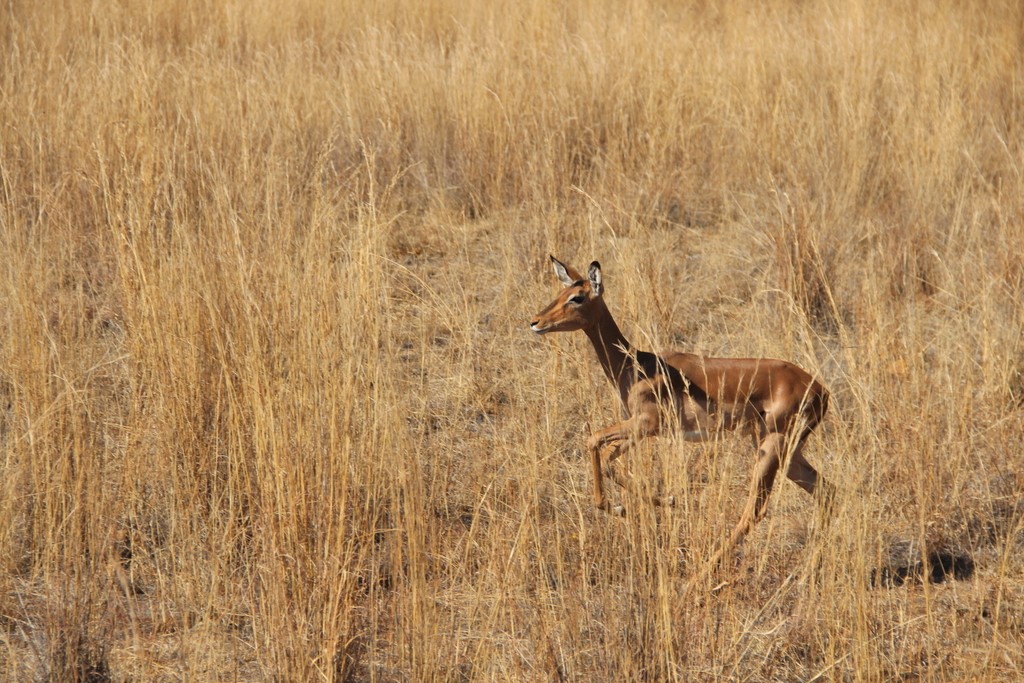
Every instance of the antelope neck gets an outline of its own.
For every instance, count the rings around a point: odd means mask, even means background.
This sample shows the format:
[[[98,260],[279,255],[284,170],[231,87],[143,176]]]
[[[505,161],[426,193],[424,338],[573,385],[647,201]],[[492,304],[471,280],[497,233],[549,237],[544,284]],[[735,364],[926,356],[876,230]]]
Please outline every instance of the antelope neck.
[[[625,384],[629,383],[632,373],[625,372],[634,368],[633,350],[631,344],[623,335],[606,306],[600,301],[600,309],[593,324],[585,328],[585,332],[593,345],[599,361],[607,377],[621,390]]]

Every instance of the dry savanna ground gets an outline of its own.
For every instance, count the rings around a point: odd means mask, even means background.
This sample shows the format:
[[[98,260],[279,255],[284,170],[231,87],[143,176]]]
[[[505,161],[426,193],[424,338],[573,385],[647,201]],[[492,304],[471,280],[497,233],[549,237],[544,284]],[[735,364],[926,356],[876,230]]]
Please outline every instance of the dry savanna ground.
[[[1024,8],[1017,2],[695,2],[588,0],[512,3],[432,2],[7,0],[0,11],[0,666],[5,681],[585,681],[1005,681],[1024,677]],[[664,435],[628,457],[640,487],[674,494],[675,510],[630,503],[625,519],[593,510],[585,437],[620,417],[615,397],[582,333],[536,337],[527,323],[558,291],[548,253],[580,267],[601,260],[608,305],[638,347],[791,359],[823,380],[833,402],[806,455],[841,492],[827,524],[804,492],[780,478],[765,519],[707,582],[686,590],[740,515],[754,457],[748,440],[731,436],[701,445]]]

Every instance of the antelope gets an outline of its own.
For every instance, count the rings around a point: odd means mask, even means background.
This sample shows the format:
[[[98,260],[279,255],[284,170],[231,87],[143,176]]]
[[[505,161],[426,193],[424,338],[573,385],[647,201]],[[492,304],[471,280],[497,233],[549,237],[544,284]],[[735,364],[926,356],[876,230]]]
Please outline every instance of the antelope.
[[[834,490],[807,461],[802,452],[807,438],[825,416],[830,393],[805,370],[788,361],[762,358],[715,358],[674,351],[657,354],[635,349],[621,332],[605,302],[601,266],[596,260],[590,264],[587,277],[551,256],[554,271],[565,289],[530,322],[531,330],[538,334],[582,330],[590,340],[605,375],[615,385],[627,419],[593,433],[586,442],[594,477],[594,505],[602,511],[624,514],[622,506],[609,507],[602,479],[606,475],[627,490],[634,489],[631,479],[620,476],[611,464],[643,440],[677,424],[685,441],[706,441],[729,429],[751,434],[758,452],[746,505],[731,535],[712,560],[712,567],[763,518],[776,475],[784,461],[788,478],[827,506]],[[653,504],[672,505],[675,499],[653,498]]]

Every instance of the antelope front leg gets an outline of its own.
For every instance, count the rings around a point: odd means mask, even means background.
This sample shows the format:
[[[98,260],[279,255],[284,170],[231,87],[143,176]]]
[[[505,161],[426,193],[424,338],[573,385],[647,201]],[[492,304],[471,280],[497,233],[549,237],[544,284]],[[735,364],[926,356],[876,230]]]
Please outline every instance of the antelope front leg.
[[[603,487],[603,478],[606,472],[621,487],[634,494],[638,492],[634,480],[627,474],[620,473],[613,468],[613,461],[624,455],[645,437],[657,434],[657,418],[656,405],[650,408],[641,410],[630,419],[594,433],[588,440],[587,447],[590,453],[594,483],[594,498],[595,506],[602,510],[609,511]],[[664,501],[653,495],[652,502],[656,505],[672,505],[673,500]],[[615,511],[621,514],[625,511],[620,506],[616,506]]]
[[[607,510],[603,484],[602,459],[602,452],[603,445],[601,441],[595,438],[598,434],[594,434],[588,440],[587,447],[590,453],[591,458],[594,493],[594,503],[597,508],[603,510]]]
[[[612,461],[619,456],[628,445],[629,433],[626,427],[628,421],[599,431],[594,433],[587,441],[587,448],[590,454],[594,487],[594,506],[604,511],[609,511],[603,485],[604,471],[602,460],[607,459],[610,471]],[[607,457],[603,454],[608,451]],[[612,475],[612,479],[617,479]]]

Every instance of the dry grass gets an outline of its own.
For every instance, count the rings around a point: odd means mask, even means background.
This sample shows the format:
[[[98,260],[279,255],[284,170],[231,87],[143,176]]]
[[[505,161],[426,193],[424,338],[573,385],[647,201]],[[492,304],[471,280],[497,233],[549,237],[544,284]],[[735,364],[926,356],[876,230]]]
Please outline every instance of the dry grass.
[[[0,322],[0,667],[7,680],[525,680],[1007,680],[1024,676],[1024,178],[1024,13],[1015,1],[890,3],[458,2],[44,2],[10,0],[0,12]],[[682,504],[668,514],[639,506],[623,521],[593,512],[581,446],[589,430],[616,419],[615,398],[581,336],[531,337],[526,324],[556,290],[545,256],[603,261],[611,310],[640,346],[790,358],[825,378],[834,406],[807,454],[844,493],[830,526],[815,525],[811,500],[784,481],[715,595],[683,596],[684,584],[738,517],[753,458],[743,438],[696,447],[662,438],[631,458],[639,477],[673,492]],[[912,574],[921,557],[942,552],[973,561],[970,577],[925,583]]]

